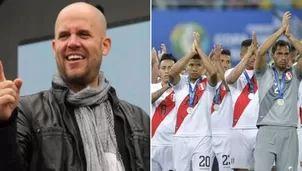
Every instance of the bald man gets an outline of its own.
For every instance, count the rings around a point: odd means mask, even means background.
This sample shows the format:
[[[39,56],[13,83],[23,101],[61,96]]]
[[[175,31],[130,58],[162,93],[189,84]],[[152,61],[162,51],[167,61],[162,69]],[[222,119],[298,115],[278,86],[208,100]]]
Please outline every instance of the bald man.
[[[48,170],[57,171],[129,171],[133,170],[148,171],[150,151],[149,117],[143,110],[138,107],[118,99],[114,89],[106,78],[103,72],[99,72],[103,56],[107,56],[111,46],[111,40],[106,34],[106,19],[100,11],[91,5],[82,2],[72,4],[64,8],[58,15],[55,25],[55,37],[52,43],[53,51],[57,66],[58,72],[53,74],[52,88],[29,96],[20,97],[22,82],[20,78],[13,80],[6,80],[2,65],[0,61],[0,171],[19,171],[23,170],[38,171],[44,171]]]

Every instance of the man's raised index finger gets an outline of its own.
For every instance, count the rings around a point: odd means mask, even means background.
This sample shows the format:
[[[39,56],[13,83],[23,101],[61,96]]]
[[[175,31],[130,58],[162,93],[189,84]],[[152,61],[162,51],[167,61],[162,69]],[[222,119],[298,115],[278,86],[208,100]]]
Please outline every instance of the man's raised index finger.
[[[0,62],[0,82],[6,81],[6,79],[4,73],[3,65],[1,61]]]

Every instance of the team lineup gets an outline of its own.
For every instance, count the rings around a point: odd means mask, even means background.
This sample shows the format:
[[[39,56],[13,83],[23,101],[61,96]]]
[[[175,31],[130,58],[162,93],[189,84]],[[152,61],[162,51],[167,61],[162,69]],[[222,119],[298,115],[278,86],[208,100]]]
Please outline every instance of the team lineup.
[[[301,169],[302,153],[299,149],[302,144],[302,133],[299,129],[301,124],[302,88],[301,84],[302,76],[302,61],[299,54],[302,54],[302,44],[291,34],[289,21],[291,17],[291,12],[285,12],[279,29],[261,44],[257,43],[257,35],[253,31],[251,39],[242,40],[240,51],[241,60],[235,67],[231,68],[231,52],[220,44],[215,45],[210,54],[206,55],[201,48],[200,36],[198,32],[192,33],[194,37],[191,50],[183,57],[177,61],[172,54],[167,53],[165,45],[161,44],[161,51],[152,50],[152,83],[151,87],[152,99],[152,139],[151,144],[152,148],[151,157],[153,171],[179,171],[212,170],[214,158],[216,157],[220,171],[228,171],[232,170],[239,171],[249,170],[262,171],[275,170],[280,171]],[[272,60],[271,64],[267,62],[267,52]],[[282,35],[286,37],[287,41],[279,39]]]

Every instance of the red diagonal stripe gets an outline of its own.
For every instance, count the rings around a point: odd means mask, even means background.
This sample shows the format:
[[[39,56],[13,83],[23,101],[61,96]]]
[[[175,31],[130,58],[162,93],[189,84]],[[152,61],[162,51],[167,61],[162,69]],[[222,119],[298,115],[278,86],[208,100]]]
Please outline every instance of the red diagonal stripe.
[[[247,84],[242,91],[237,100],[234,107],[234,114],[233,127],[235,127],[243,112],[247,105],[249,104],[250,100],[248,97],[249,91],[248,92],[249,85]],[[255,93],[258,89],[257,84],[255,78],[255,76],[254,75],[251,79],[251,81],[253,81],[254,87],[254,91]]]
[[[183,121],[188,114],[187,111],[188,106],[189,108],[189,93],[182,102],[179,107],[177,113],[176,123],[175,132],[176,133],[180,127]],[[203,79],[199,84],[195,94],[193,107],[195,107],[195,106],[200,99],[203,94],[205,89],[206,89],[206,80],[208,79]],[[203,90],[200,88],[203,87]]]
[[[175,106],[175,102],[173,101],[174,91],[172,91],[158,106],[156,109],[154,114],[152,118],[152,137],[153,137],[157,129],[160,124],[164,119],[172,110]]]
[[[227,93],[227,91],[225,87],[224,86],[223,84],[222,86],[220,87],[219,94],[220,92],[220,97],[218,101],[219,106],[220,105],[224,98]],[[211,110],[211,114],[215,111],[214,107],[215,103],[215,95],[212,102]],[[224,83],[220,83],[222,84]]]

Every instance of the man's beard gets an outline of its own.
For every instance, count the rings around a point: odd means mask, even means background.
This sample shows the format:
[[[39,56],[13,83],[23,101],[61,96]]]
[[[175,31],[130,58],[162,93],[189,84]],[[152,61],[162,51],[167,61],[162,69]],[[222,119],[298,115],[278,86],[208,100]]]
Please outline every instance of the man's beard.
[[[82,73],[69,76],[67,74],[65,70],[59,72],[60,75],[64,81],[64,82],[68,84],[83,85],[83,86],[88,84],[89,82],[89,77],[90,79],[89,75],[90,75],[88,71],[86,71]]]

